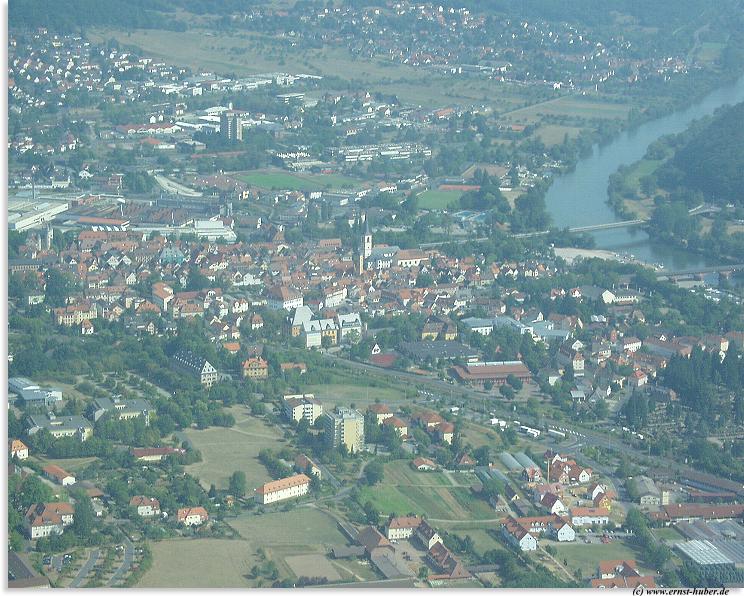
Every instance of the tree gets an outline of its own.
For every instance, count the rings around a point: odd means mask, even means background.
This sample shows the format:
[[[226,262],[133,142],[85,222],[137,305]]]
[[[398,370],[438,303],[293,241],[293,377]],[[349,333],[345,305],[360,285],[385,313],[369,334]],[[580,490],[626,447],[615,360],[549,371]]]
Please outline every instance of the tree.
[[[186,290],[191,291],[197,291],[211,287],[209,279],[198,271],[194,269],[190,274],[186,286]]]
[[[90,498],[83,494],[79,493],[76,496],[76,500],[74,518],[72,528],[75,534],[82,538],[90,537],[95,524],[95,515]]]
[[[56,269],[49,269],[46,273],[46,281],[45,302],[51,306],[56,307],[65,305],[67,299],[70,295],[75,284],[69,275]]]
[[[245,488],[246,484],[245,477],[245,473],[237,469],[230,477],[230,482],[229,491],[237,497],[241,497],[245,496]]]
[[[378,524],[379,520],[380,513],[371,501],[366,501],[363,508],[366,518],[369,523],[376,526]]]
[[[377,461],[373,461],[366,465],[364,472],[366,481],[370,486],[378,483],[382,481],[384,476],[384,469],[382,464]]]

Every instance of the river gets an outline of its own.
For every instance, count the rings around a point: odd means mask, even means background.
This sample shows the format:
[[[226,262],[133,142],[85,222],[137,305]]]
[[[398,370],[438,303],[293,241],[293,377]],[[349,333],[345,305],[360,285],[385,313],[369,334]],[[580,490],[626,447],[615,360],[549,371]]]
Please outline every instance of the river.
[[[609,176],[623,164],[629,165],[642,158],[650,144],[661,136],[679,133],[686,129],[693,120],[711,114],[721,105],[738,103],[744,100],[744,75],[734,83],[713,91],[699,102],[685,109],[643,124],[634,129],[625,131],[609,144],[593,146],[591,155],[579,160],[574,170],[555,178],[546,196],[546,204],[555,225],[560,228],[606,223],[620,220],[607,203],[607,191]],[[621,228],[592,232],[598,249],[610,250],[622,254],[632,254],[635,258],[650,264],[655,263],[663,264],[667,270],[677,270],[718,264],[712,259],[655,241],[644,231],[638,228]]]

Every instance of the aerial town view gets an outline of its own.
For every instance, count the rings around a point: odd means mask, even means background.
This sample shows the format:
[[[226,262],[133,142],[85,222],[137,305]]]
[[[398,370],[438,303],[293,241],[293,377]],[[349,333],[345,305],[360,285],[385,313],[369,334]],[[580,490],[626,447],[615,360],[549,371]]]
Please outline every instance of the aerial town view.
[[[7,300],[7,586],[22,588],[542,588],[659,590],[744,587],[744,0],[98,0],[10,0],[7,15]]]

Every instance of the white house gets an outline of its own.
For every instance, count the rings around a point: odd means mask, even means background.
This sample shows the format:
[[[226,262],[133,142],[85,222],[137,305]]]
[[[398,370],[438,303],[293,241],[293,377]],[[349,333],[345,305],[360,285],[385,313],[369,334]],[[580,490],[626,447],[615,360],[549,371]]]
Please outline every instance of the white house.
[[[386,535],[389,540],[396,540],[407,539],[411,537],[422,521],[421,517],[415,516],[395,517],[389,520],[386,530]]]
[[[274,310],[282,310],[291,311],[302,306],[304,302],[302,294],[294,289],[282,286],[283,287],[274,287],[269,290],[267,302],[268,307]]]
[[[361,338],[363,327],[359,313],[350,313],[348,314],[338,314],[337,317],[339,336],[340,334],[339,341],[342,341],[347,338],[351,334],[353,338],[355,333],[357,338]]]
[[[21,440],[17,439],[13,439],[9,441],[9,450],[11,457],[21,460],[27,459],[29,455],[29,451],[27,446]]]
[[[594,524],[599,525],[605,525],[609,523],[609,512],[606,508],[584,507],[575,507],[571,509],[572,524],[579,527],[584,526],[589,526]]]
[[[136,507],[138,515],[142,517],[150,517],[160,515],[161,511],[158,499],[147,497],[143,495],[132,496],[130,500],[130,506]]]
[[[571,542],[575,541],[575,532],[572,526],[566,520],[561,520],[560,522],[556,522],[553,527],[552,535],[554,539],[560,542]]]
[[[508,518],[502,525],[502,533],[507,540],[509,542],[524,552],[537,551],[537,540],[529,531],[529,530],[512,518]]]
[[[255,496],[256,501],[264,505],[288,499],[295,498],[305,495],[308,491],[310,482],[310,478],[304,474],[298,474],[296,475],[267,483],[257,489]]]
[[[196,507],[179,508],[177,512],[177,521],[185,526],[196,526],[201,525],[210,519],[205,507],[198,506]]]

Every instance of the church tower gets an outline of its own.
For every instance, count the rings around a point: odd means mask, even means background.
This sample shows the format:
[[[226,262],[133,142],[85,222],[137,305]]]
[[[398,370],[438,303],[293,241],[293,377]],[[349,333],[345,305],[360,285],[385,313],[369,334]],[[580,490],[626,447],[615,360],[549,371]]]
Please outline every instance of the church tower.
[[[373,246],[373,239],[372,234],[370,230],[369,225],[367,218],[366,213],[362,213],[362,228],[363,230],[361,240],[362,252],[364,259],[368,259],[371,254]]]

